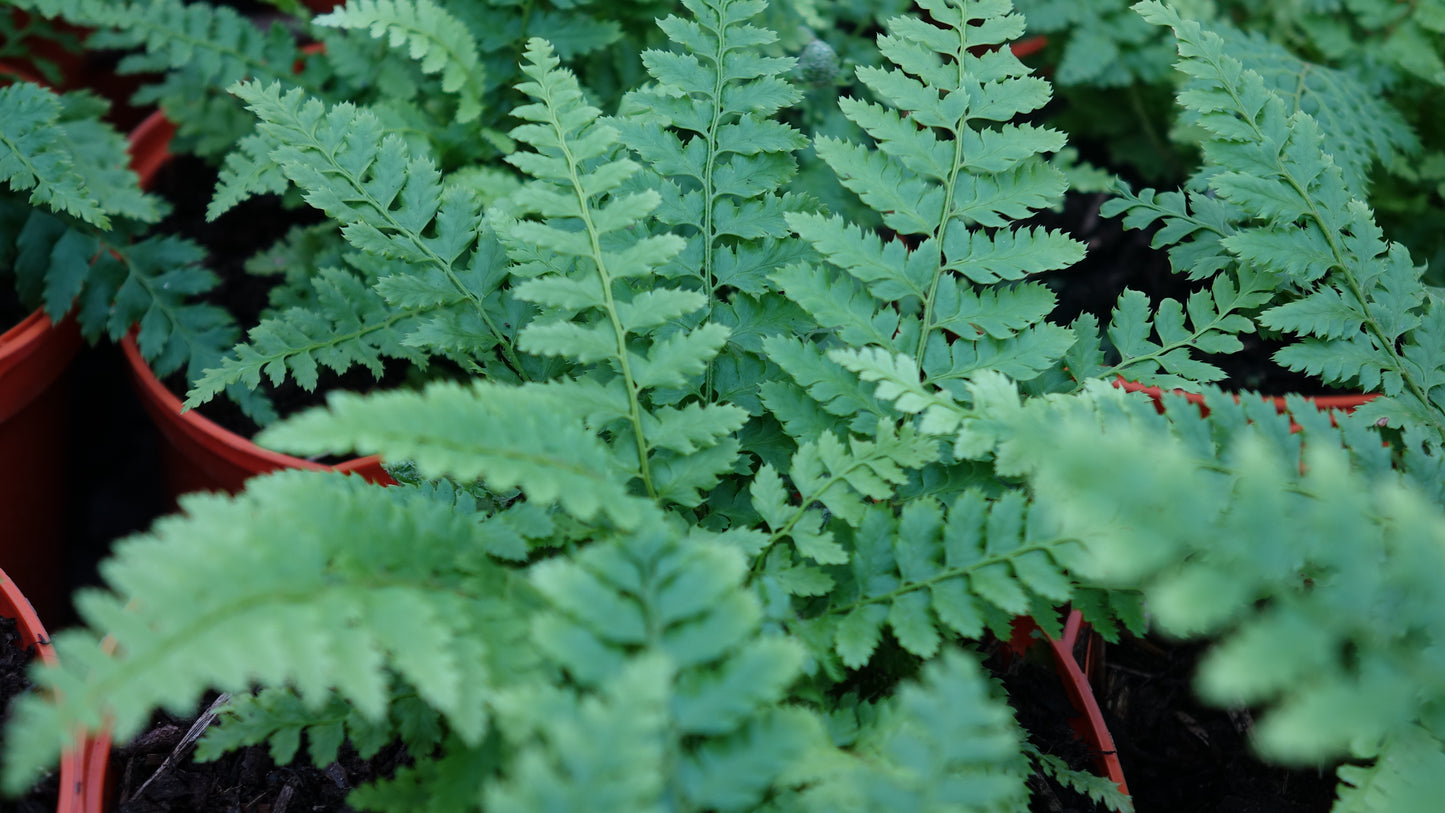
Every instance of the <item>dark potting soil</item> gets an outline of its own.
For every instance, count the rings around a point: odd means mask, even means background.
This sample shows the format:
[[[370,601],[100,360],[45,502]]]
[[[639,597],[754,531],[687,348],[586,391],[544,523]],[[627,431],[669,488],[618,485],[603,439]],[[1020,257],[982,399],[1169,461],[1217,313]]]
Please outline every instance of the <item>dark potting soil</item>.
[[[1087,245],[1086,257],[1074,266],[1041,275],[1039,279],[1053,288],[1058,298],[1049,320],[1066,326],[1082,313],[1094,314],[1102,331],[1106,331],[1114,307],[1125,288],[1141,291],[1156,305],[1167,297],[1183,301],[1193,292],[1207,287],[1207,281],[1191,282],[1185,276],[1173,273],[1166,250],[1150,247],[1158,226],[1145,230],[1125,229],[1120,218],[1103,218],[1098,211],[1108,196],[1104,194],[1067,193],[1062,212],[1042,212],[1031,222],[1064,231]],[[1250,332],[1239,337],[1244,347],[1239,353],[1201,357],[1224,370],[1228,377],[1219,383],[1222,388],[1233,391],[1252,391],[1267,395],[1298,393],[1309,395],[1338,394],[1344,391],[1324,386],[1319,380],[1277,365],[1270,356],[1284,344]]]
[[[1137,811],[1181,813],[1326,813],[1333,804],[1336,782],[1333,767],[1314,769],[1288,769],[1266,764],[1253,756],[1248,742],[1252,719],[1248,711],[1225,711],[1198,702],[1189,686],[1205,646],[1198,644],[1174,644],[1156,639],[1127,637],[1117,645],[1110,646],[1097,697],[1109,725]]]
[[[343,746],[339,759],[323,769],[313,766],[303,752],[289,765],[276,765],[265,746],[252,746],[229,753],[212,762],[198,763],[193,760],[194,738],[187,737],[195,721],[159,713],[148,731],[112,754],[111,771],[116,780],[113,813],[194,813],[198,811],[231,811],[235,813],[293,813],[354,810],[344,802],[351,789],[388,776],[407,762],[405,750],[399,745],[386,748],[370,760],[361,760],[349,746]]]
[[[14,288],[13,280],[4,276],[0,281],[0,335],[17,325],[27,317],[31,311],[22,305]]]
[[[25,672],[35,656],[34,648],[22,645],[17,623],[13,618],[0,616],[0,746],[3,746],[4,723],[8,721],[10,704],[14,698],[30,690],[31,684]],[[17,799],[0,799],[0,813],[53,813],[57,807],[59,794],[58,773],[51,771],[24,796]]]
[[[1079,715],[1069,700],[1058,673],[1042,644],[1035,644],[1024,657],[1013,656],[996,643],[986,662],[994,675],[1003,685],[1016,717],[1031,743],[1043,753],[1060,758],[1073,770],[1098,774],[1097,755],[1079,736],[1069,721]],[[1031,813],[1089,813],[1102,809],[1086,796],[1064,786],[1050,776],[1036,773],[1029,778]]]

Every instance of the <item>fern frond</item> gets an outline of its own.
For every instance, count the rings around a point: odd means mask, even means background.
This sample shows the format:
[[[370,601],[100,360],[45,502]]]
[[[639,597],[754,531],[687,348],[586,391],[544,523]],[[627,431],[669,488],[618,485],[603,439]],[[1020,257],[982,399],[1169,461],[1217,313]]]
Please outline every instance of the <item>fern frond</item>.
[[[849,431],[867,434],[872,433],[880,420],[886,420],[888,413],[876,400],[860,390],[844,370],[827,358],[818,347],[791,338],[776,336],[764,341],[763,346],[769,357],[801,387],[823,412],[838,419],[831,422]],[[789,397],[781,388],[787,385],[778,381],[766,381],[763,386],[763,399],[785,424],[789,424],[789,411],[779,411],[781,403]],[[818,434],[806,431],[791,431],[795,438],[808,438]]]
[[[1069,768],[1067,763],[1060,757],[1050,754],[1036,754],[1033,760],[1042,773],[1059,782],[1062,786],[1091,799],[1094,803],[1116,813],[1133,813],[1134,809],[1131,797],[1125,794],[1116,783],[1109,778]]]
[[[1059,85],[1114,88],[1163,81],[1167,76],[1172,56],[1167,43],[1151,28],[1129,11],[1133,0],[1102,0],[1087,7],[1061,0],[1017,0],[1014,4],[1027,19],[1030,32],[1049,34],[1049,40],[1062,42],[1055,75]]]
[[[151,222],[159,216],[156,200],[140,192],[135,175],[128,168],[124,141],[115,131],[97,120],[101,111],[80,98],[65,99],[37,85],[22,82],[0,87],[0,180],[16,192],[27,193],[32,204],[73,216],[97,228],[109,229],[111,216],[123,215],[137,221]]]
[[[1143,230],[1156,222],[1162,223],[1151,244],[1155,248],[1167,248],[1173,269],[1193,280],[1208,279],[1229,265],[1233,259],[1219,242],[1237,231],[1236,225],[1247,217],[1242,210],[1226,202],[1203,194],[1180,192],[1157,192],[1150,188],[1135,193],[1126,184],[1118,184],[1115,197],[1104,202],[1099,213],[1106,217],[1121,216],[1126,227]]]
[[[853,99],[839,101],[843,114],[873,138],[874,148],[824,136],[815,140],[816,151],[843,183],[881,216],[884,224],[908,240],[888,240],[837,218],[796,212],[787,216],[789,225],[831,263],[861,283],[873,298],[870,316],[856,292],[840,299],[840,285],[822,274],[792,267],[774,277],[787,293],[821,322],[846,329],[850,345],[864,340],[891,352],[911,354],[929,382],[964,376],[991,365],[1011,365],[1010,372],[1026,379],[1054,365],[1073,340],[1068,334],[1040,326],[1053,295],[1032,283],[1015,283],[1031,273],[1065,267],[1082,258],[1082,246],[1059,232],[1011,227],[1011,223],[1055,202],[1064,190],[1063,175],[1041,157],[1064,146],[1061,132],[1007,122],[1044,104],[1050,96],[1048,82],[1033,76],[1002,44],[1022,33],[1024,22],[1003,3],[960,2],[933,3],[929,22],[903,16],[889,22],[889,34],[879,39],[879,50],[895,67],[861,67],[857,78],[889,106]],[[982,324],[968,318],[971,305],[980,311],[997,303],[1003,319]],[[894,324],[898,325],[884,342],[876,335]],[[997,286],[986,295],[979,292],[982,285]]]
[[[1410,728],[1391,738],[1379,750],[1373,763],[1367,766],[1343,765],[1337,771],[1342,784],[1332,813],[1370,813],[1374,811],[1424,811],[1432,808],[1445,786],[1445,743],[1422,728]]]
[[[1257,33],[1244,33],[1222,26],[1218,32],[1224,40],[1226,52],[1263,78],[1265,85],[1288,100],[1287,112],[1298,110],[1319,121],[1324,139],[1324,150],[1335,159],[1352,194],[1363,197],[1368,190],[1369,172],[1373,166],[1386,167],[1404,156],[1420,151],[1420,141],[1398,111],[1362,80],[1356,72],[1304,61],[1279,44]]]
[[[339,372],[361,364],[378,378],[382,376],[382,358],[403,359],[425,369],[428,357],[403,343],[403,339],[431,309],[394,310],[377,294],[349,272],[326,267],[312,281],[316,294],[315,310],[295,306],[264,320],[250,331],[245,342],[234,347],[218,364],[193,381],[184,406],[194,408],[235,383],[255,389],[264,374],[274,386],[289,376],[307,391],[315,389],[321,366]]]
[[[508,313],[498,290],[504,274],[495,264],[498,246],[483,227],[479,201],[466,187],[444,183],[430,156],[414,154],[400,137],[386,133],[376,114],[346,103],[329,107],[296,89],[282,94],[280,87],[241,83],[232,89],[260,119],[257,141],[243,151],[252,156],[266,152],[285,177],[301,189],[307,201],[334,219],[347,241],[370,256],[406,263],[406,271],[378,279],[376,289],[395,308],[417,312],[422,305],[436,308],[436,320],[420,319],[406,343],[425,347],[425,335],[452,335],[455,315],[437,306],[467,301],[481,327],[467,337],[478,341],[472,350],[480,354],[501,343],[504,356],[511,352],[502,325]],[[209,215],[217,215],[216,205],[270,189],[274,178],[263,173],[250,176],[228,175],[240,187],[221,187]],[[435,349],[448,354],[452,347]]]
[[[129,738],[162,706],[179,712],[210,687],[239,694],[256,682],[274,686],[289,685],[313,708],[325,707],[336,692],[368,720],[383,721],[389,708],[389,675],[397,674],[464,739],[476,744],[488,727],[484,688],[522,675],[527,670],[525,648],[490,648],[492,640],[514,640],[521,629],[505,604],[493,597],[507,578],[498,569],[462,570],[458,556],[476,539],[476,524],[436,503],[408,498],[404,490],[380,489],[341,475],[288,472],[252,481],[247,492],[236,498],[208,495],[181,498],[184,514],[160,521],[149,534],[121,545],[105,573],[112,592],[87,594],[79,608],[92,629],[105,630],[115,643],[114,654],[104,654],[96,637],[79,631],[55,637],[63,664],[37,676],[56,694],[31,697],[15,718],[25,721],[7,731],[6,781],[11,788],[25,781],[37,762],[58,755],[63,732],[109,724],[116,738]],[[426,540],[424,545],[397,547],[396,538]]]
[[[1047,608],[1069,601],[1074,587],[1066,572],[1078,555],[1075,541],[1052,530],[1029,510],[1022,493],[1013,490],[992,501],[976,490],[969,490],[946,506],[933,499],[911,500],[896,519],[875,508],[854,533],[851,572],[831,593],[827,614],[813,621],[815,636],[825,630],[844,665],[856,669],[869,662],[885,623],[905,650],[924,658],[933,657],[947,637],[979,638],[985,628],[1004,631],[1012,618],[1029,613],[1048,619]]]
[[[848,554],[828,527],[828,515],[835,516],[855,528],[865,517],[869,502],[887,498],[908,477],[907,472],[934,461],[939,453],[934,440],[919,435],[908,426],[899,431],[880,423],[872,440],[853,437],[846,445],[830,432],[800,444],[788,471],[791,489],[770,465],[763,465],[755,476],[750,490],[753,507],[771,532],[765,548],[787,538],[801,556],[821,564],[839,564],[848,561]]]
[[[501,765],[502,757],[497,746],[501,739],[494,734],[481,744],[470,746],[455,736],[445,737],[436,756],[398,769],[391,778],[355,789],[347,798],[347,804],[358,809],[382,811],[386,813],[453,813],[478,809],[478,780],[494,775]]]
[[[1251,212],[1253,220],[1222,240],[1223,246],[1244,263],[1261,266],[1282,277],[1282,282],[1306,293],[1325,287],[1335,289],[1340,304],[1322,324],[1312,314],[1329,305],[1327,294],[1305,306],[1285,303],[1260,315],[1260,323],[1310,337],[1281,351],[1276,358],[1291,368],[1323,376],[1327,382],[1353,383],[1407,400],[1417,407],[1407,411],[1412,418],[1429,415],[1421,429],[1445,438],[1445,413],[1432,404],[1422,376],[1430,375],[1404,359],[1401,346],[1420,322],[1419,307],[1426,294],[1406,250],[1385,240],[1367,204],[1357,199],[1338,165],[1324,149],[1324,136],[1317,120],[1300,110],[1289,114],[1282,98],[1226,51],[1224,39],[1156,2],[1143,2],[1137,8],[1147,21],[1173,29],[1181,58],[1176,66],[1189,77],[1178,98],[1210,135],[1204,145],[1210,188],[1240,209]],[[1329,338],[1305,330],[1321,327]]]
[[[178,137],[191,141],[202,154],[223,153],[252,129],[252,122],[222,91],[239,80],[309,86],[308,77],[292,70],[302,56],[295,37],[282,24],[272,24],[264,30],[230,7],[176,0],[133,0],[115,3],[92,24],[99,28],[87,43],[88,48],[127,51],[118,68],[121,73],[162,74],[160,82],[143,88],[132,98],[136,105],[160,104],[177,127]],[[95,15],[84,13],[77,23]]]
[[[485,789],[486,810],[517,813],[551,807],[558,809],[584,809],[624,813],[628,811],[661,811],[667,777],[664,773],[668,691],[672,676],[665,658],[638,659],[616,673],[596,695],[581,696],[546,687],[499,698],[500,725],[509,732],[518,753],[510,774]]]
[[[422,71],[429,74],[441,73],[443,91],[458,94],[458,122],[474,121],[482,111],[481,89],[484,85],[476,45],[466,27],[444,9],[429,0],[353,0],[327,14],[314,18],[313,23],[321,26],[368,31],[373,38],[386,38],[392,48],[407,46],[410,57],[419,61]]]
[[[747,810],[790,781],[815,751],[829,750],[820,720],[808,711],[778,707],[802,667],[802,650],[792,641],[762,632],[762,611],[755,597],[741,586],[747,563],[735,548],[681,540],[666,532],[651,531],[591,546],[571,561],[551,560],[534,566],[530,580],[552,605],[532,627],[535,643],[592,695],[579,697],[549,689],[523,689],[507,695],[499,704],[499,726],[521,747],[516,772],[488,798],[499,803],[524,793],[532,798],[571,798],[591,809],[598,798],[610,810],[617,776],[645,777],[647,790],[625,809],[652,809],[665,785],[695,809]],[[586,737],[577,732],[608,704],[630,707],[621,745],[612,732]],[[577,768],[612,763],[619,751],[648,744],[625,769]],[[642,742],[625,741],[635,726],[648,723]]]
[[[183,369],[192,380],[217,363],[238,332],[230,314],[214,306],[195,301],[195,296],[210,290],[217,279],[200,265],[205,253],[193,242],[162,235],[128,242],[135,227],[118,222],[115,231],[100,232],[90,226],[37,209],[17,217],[18,233],[0,226],[0,241],[14,250],[11,266],[22,302],[40,305],[57,321],[74,309],[83,334],[93,342],[102,335],[116,341],[138,325],[137,341],[141,353],[161,377]],[[242,404],[264,416],[265,406],[250,399]]]
[[[1389,467],[1372,477],[1353,469],[1341,446],[1345,433],[1363,430],[1359,417],[1335,416],[1335,422],[1353,429],[1332,428],[1327,417],[1312,418],[1300,438],[1267,403],[1207,393],[1208,419],[1181,403],[1163,416],[1149,415],[1149,402],[1096,388],[1086,398],[1032,401],[1013,426],[1012,460],[1027,472],[1036,505],[1084,545],[1075,572],[1113,587],[1140,586],[1157,626],[1174,634],[1222,636],[1200,669],[1198,690],[1217,704],[1268,706],[1256,730],[1256,742],[1266,757],[1289,762],[1312,762],[1340,757],[1363,744],[1407,736],[1416,723],[1432,720],[1445,688],[1422,641],[1438,640],[1445,613],[1429,580],[1444,564],[1445,516]],[[1294,411],[1303,414],[1310,408],[1298,399]]]
[[[986,673],[970,655],[950,650],[925,666],[918,681],[905,684],[893,698],[878,707],[875,721],[864,725],[852,750],[853,759],[831,763],[823,779],[803,796],[805,809],[819,811],[901,809],[941,812],[965,805],[971,809],[1009,811],[1028,809],[1028,793],[1022,782],[1029,769],[1021,750],[1022,734],[1005,701],[992,690]]]
[[[304,736],[307,756],[315,766],[324,767],[336,761],[343,741],[351,744],[362,759],[369,759],[398,737],[409,746],[431,748],[439,738],[443,729],[440,716],[411,693],[395,693],[390,702],[387,716],[380,720],[368,719],[337,695],[320,704],[309,703],[289,688],[267,688],[255,693],[231,698],[221,709],[217,726],[209,727],[197,746],[196,761],[210,761],[229,751],[256,744],[267,744],[272,761],[285,766],[296,758]]]
[[[674,329],[671,324],[705,307],[707,298],[695,292],[656,286],[650,279],[687,244],[678,236],[633,234],[662,200],[656,191],[624,192],[622,186],[639,170],[635,162],[615,155],[618,130],[598,120],[599,111],[585,103],[575,76],[564,69],[543,40],[531,41],[524,71],[531,79],[519,88],[537,101],[514,112],[529,123],[513,129],[512,136],[537,151],[513,153],[507,159],[535,179],[507,201],[512,212],[492,219],[515,262],[511,273],[525,279],[513,289],[518,299],[538,305],[540,314],[518,333],[518,346],[522,351],[593,367],[594,376],[628,405],[614,425],[597,428],[630,435],[636,456],[622,465],[635,472],[648,496],[692,506],[733,466],[737,442],[723,439],[742,426],[747,413],[732,405],[707,405],[693,415],[704,420],[705,431],[679,434],[686,413],[648,411],[654,390],[687,388],[706,370],[727,340],[728,328],[711,322],[692,329]],[[535,216],[547,220],[513,219],[514,215]],[[697,448],[705,437],[708,449]]]
[[[353,450],[363,454],[379,454],[388,460],[412,460],[425,477],[451,476],[463,480],[483,479],[492,489],[521,488],[532,501],[545,505],[557,503],[582,521],[604,516],[622,527],[634,527],[650,515],[648,503],[630,494],[609,450],[581,421],[561,418],[573,413],[562,395],[539,387],[509,387],[479,380],[468,387],[439,381],[420,392],[388,392],[362,397],[343,392],[333,393],[327,409],[309,411],[265,431],[257,440],[263,444],[307,454]]]
[[[1104,376],[1122,373],[1142,383],[1170,388],[1215,382],[1226,376],[1215,364],[1196,359],[1194,353],[1233,353],[1243,348],[1238,335],[1255,331],[1254,323],[1244,315],[1269,302],[1276,292],[1269,284],[1272,275],[1255,273],[1252,268],[1240,268],[1238,275],[1241,283],[1238,288],[1227,274],[1216,275],[1209,289],[1194,292],[1181,304],[1177,299],[1166,299],[1151,313],[1146,295],[1130,289],[1122,294],[1113,312],[1107,331],[1114,350],[1119,354],[1119,361],[1098,374]]]
[[[788,237],[784,214],[803,203],[779,193],[797,169],[792,154],[807,144],[798,131],[771,118],[802,97],[784,78],[795,60],[761,55],[762,48],[776,41],[776,33],[749,24],[765,6],[752,0],[684,0],[692,20],[671,16],[658,23],[679,50],[643,52],[644,63],[657,82],[656,88],[630,93],[623,102],[640,112],[616,121],[625,141],[644,163],[663,176],[658,220],[690,236],[686,247],[658,273],[691,281],[708,297],[698,319],[717,322],[723,301],[746,299],[764,317],[778,311],[781,300],[769,295],[768,274],[783,264],[805,257],[805,247]],[[703,387],[704,398],[715,400],[719,390],[715,365],[709,368]],[[723,356],[757,357],[741,347],[735,334]],[[777,317],[765,329],[780,330]]]

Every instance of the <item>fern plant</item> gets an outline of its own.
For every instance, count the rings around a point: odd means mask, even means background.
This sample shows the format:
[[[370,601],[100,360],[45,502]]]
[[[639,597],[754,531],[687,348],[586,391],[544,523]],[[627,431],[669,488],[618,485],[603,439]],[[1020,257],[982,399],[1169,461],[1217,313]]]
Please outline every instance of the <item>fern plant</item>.
[[[1437,146],[1442,128],[1438,102],[1442,89],[1442,12],[1437,3],[1401,4],[1384,1],[1258,3],[1233,2],[1175,3],[1185,17],[1204,21],[1224,39],[1231,56],[1259,73],[1267,85],[1285,94],[1286,103],[1311,114],[1320,122],[1339,166],[1376,210],[1387,233],[1437,268],[1445,249],[1436,232],[1420,225],[1441,204],[1445,162]],[[1051,47],[1042,58],[1058,66],[1054,76],[1069,108],[1060,117],[1060,126],[1077,139],[1091,142],[1146,183],[1178,182],[1193,164],[1197,139],[1189,110],[1173,108],[1168,35],[1129,11],[1133,0],[1114,0],[1086,5],[1050,0],[1024,0],[1018,4],[1034,31],[1046,33]],[[1120,93],[1129,102],[1127,115],[1114,114]]]
[[[73,312],[84,334],[93,342],[103,336],[116,340],[137,324],[139,347],[162,375],[184,368],[192,376],[217,363],[239,332],[227,314],[193,299],[213,285],[216,278],[198,265],[204,254],[196,244],[168,235],[142,236],[146,225],[159,220],[165,204],[142,191],[129,165],[124,139],[101,119],[105,103],[85,93],[58,95],[38,85],[22,82],[0,88],[0,176],[8,187],[0,197],[0,265],[26,307],[41,308],[56,322]]]
[[[1076,263],[1085,246],[1028,221],[1065,193],[1064,134],[1037,121],[1052,90],[1006,47],[1027,29],[1005,0],[923,0],[923,16],[892,17],[837,109],[854,134],[805,134],[780,120],[803,98],[760,0],[689,0],[658,24],[667,40],[599,81],[646,71],[625,94],[563,66],[564,49],[534,37],[520,53],[514,127],[494,127],[489,88],[467,56],[433,62],[441,38],[406,30],[440,18],[424,3],[355,2],[323,20],[414,49],[453,126],[490,150],[461,163],[451,141],[395,131],[383,106],[342,101],[279,76],[230,84],[257,124],[231,154],[216,204],[295,188],[347,245],[308,251],[328,268],[192,391],[193,402],[270,377],[311,381],[317,367],[448,358],[473,375],[411,392],[346,395],[266,430],[260,441],[290,451],[380,453],[402,485],[381,490],[335,474],[289,473],[258,479],[239,497],[202,496],[117,550],[103,591],[80,599],[87,627],[55,636],[63,665],[38,676],[54,693],[22,704],[6,739],[5,782],[14,788],[55,757],[76,726],[134,734],[155,707],[186,708],[209,687],[237,697],[202,753],[253,743],[327,763],[347,739],[365,754],[399,739],[414,763],[351,798],[368,809],[1027,810],[1029,772],[1062,770],[1029,745],[970,644],[1025,612],[1055,630],[1055,606],[1073,601],[1108,637],[1147,626],[1223,640],[1201,683],[1216,701],[1265,706],[1261,747],[1278,760],[1345,760],[1338,810],[1432,810],[1439,773],[1436,562],[1441,500],[1434,297],[1407,254],[1375,227],[1361,179],[1390,136],[1369,128],[1332,132],[1233,54],[1237,43],[1156,2],[1138,6],[1141,24],[1172,30],[1204,162],[1185,191],[1123,193],[1113,205],[1134,224],[1159,222],[1177,270],[1206,286],[1182,303],[1125,295],[1108,323],[1052,324],[1053,293],[1030,277]],[[1280,358],[1307,373],[1379,386],[1384,398],[1337,424],[1294,403],[1297,436],[1269,403],[1207,390],[1208,418],[1179,399],[1164,412],[1107,384],[1118,375],[1199,388],[1221,377],[1206,355],[1232,352],[1259,325],[1297,336]],[[809,149],[855,201],[843,211],[825,210],[802,166]],[[1115,811],[1131,806],[1114,788],[1067,773],[1064,780]]]

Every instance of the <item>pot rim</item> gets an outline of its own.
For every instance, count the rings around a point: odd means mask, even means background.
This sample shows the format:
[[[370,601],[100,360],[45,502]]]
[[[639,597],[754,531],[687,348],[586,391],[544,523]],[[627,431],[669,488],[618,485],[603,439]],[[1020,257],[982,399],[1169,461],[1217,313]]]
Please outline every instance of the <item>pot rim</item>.
[[[263,448],[253,441],[223,427],[194,410],[184,410],[181,400],[163,384],[142,357],[135,339],[135,328],[119,343],[141,399],[156,413],[165,414],[167,423],[189,438],[216,452],[229,461],[259,473],[280,468],[328,471],[355,472],[374,480],[378,473],[384,473],[380,466],[380,458],[374,455],[350,459],[334,465],[327,465]]]
[[[95,794],[88,792],[87,780],[93,776],[104,778],[109,748],[108,738],[93,738],[81,733],[76,745],[64,750],[59,765],[59,798],[57,806],[58,813],[71,813],[82,811],[98,813],[100,806],[90,803]],[[34,609],[19,587],[4,571],[0,569],[0,614],[12,617],[16,622],[22,645],[34,647],[38,658],[47,665],[53,666],[58,663],[50,638]],[[100,741],[104,739],[104,750],[99,749]]]
[[[1062,635],[1056,639],[1043,630],[1031,616],[1020,616],[1014,619],[1011,638],[1005,643],[1007,650],[1020,655],[1028,649],[1034,632],[1047,644],[1051,660],[1072,706],[1079,716],[1071,721],[1076,732],[1094,752],[1097,768],[1127,796],[1129,792],[1123,768],[1114,742],[1088,676],[1094,652],[1092,633],[1080,610],[1070,609],[1064,623]],[[1086,635],[1086,663],[1082,665],[1076,660],[1074,653],[1076,642]]]

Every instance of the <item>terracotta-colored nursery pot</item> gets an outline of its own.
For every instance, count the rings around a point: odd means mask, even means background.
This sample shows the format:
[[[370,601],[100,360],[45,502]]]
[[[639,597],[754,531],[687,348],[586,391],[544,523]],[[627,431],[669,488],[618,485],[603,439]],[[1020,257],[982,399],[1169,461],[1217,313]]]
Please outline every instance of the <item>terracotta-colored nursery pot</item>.
[[[162,434],[162,463],[171,497],[199,490],[239,492],[248,478],[267,472],[284,469],[334,470],[356,473],[373,483],[394,484],[375,456],[353,459],[334,466],[328,466],[266,449],[193,411],[182,411],[182,402],[160,382],[142,358],[132,335],[125,338],[121,344],[136,392]]]
[[[1377,397],[1377,394],[1347,394],[1345,395],[1326,395],[1307,397],[1319,410],[1338,410],[1348,413]],[[1113,384],[1129,392],[1145,392],[1155,403],[1156,409],[1162,414],[1164,410],[1163,397],[1164,391],[1158,386],[1145,386],[1137,382],[1118,379]],[[1209,415],[1202,395],[1182,390],[1173,390],[1174,394],[1183,394],[1189,403],[1196,405],[1204,416]],[[1286,414],[1288,410],[1285,398],[1281,396],[1260,396],[1272,402],[1278,414]],[[1291,431],[1299,431],[1299,426],[1291,420]]]
[[[1094,643],[1091,632],[1079,610],[1071,610],[1066,619],[1062,636],[1056,639],[1043,632],[1032,618],[1023,615],[1014,620],[1011,639],[1006,643],[1008,650],[1018,655],[1023,654],[1037,638],[1047,645],[1050,657],[1071,704],[1079,715],[1068,721],[1080,738],[1095,754],[1097,770],[1117,785],[1125,795],[1129,793],[1122,765],[1091,684],[1088,673],[1093,671]],[[1082,635],[1086,647],[1085,664],[1080,664],[1073,653]]]
[[[64,579],[64,498],[67,493],[66,381],[62,374],[80,347],[80,333],[72,319],[57,326],[39,309],[0,336],[0,521],[6,522],[7,541],[0,545],[0,567],[17,576],[27,587],[29,598],[48,619],[65,618],[68,610]],[[15,80],[43,84],[27,65],[0,61],[0,88]],[[17,10],[12,13],[19,24],[26,16]]]
[[[82,736],[76,748],[69,749],[63,754],[59,767],[59,798],[57,808],[58,813],[99,813],[102,809],[105,766],[108,762],[109,742]],[[56,657],[47,634],[30,602],[4,570],[0,570],[0,615],[12,618],[16,621],[22,647],[35,647],[38,659],[47,664],[55,665]],[[101,784],[91,784],[98,780]]]
[[[181,401],[159,381],[141,356],[132,334],[120,343],[137,393],[162,434],[162,463],[171,497],[196,490],[238,492],[245,480],[262,473],[287,468],[354,472],[374,483],[393,484],[375,456],[350,460],[332,467],[268,450],[192,411],[183,412]],[[145,187],[169,156],[168,148],[176,127],[157,112],[145,119],[130,135],[131,164]]]
[[[24,583],[32,602],[49,618],[64,618],[66,597],[64,582],[64,500],[68,493],[65,466],[67,443],[66,417],[68,406],[64,372],[79,348],[82,336],[70,318],[56,326],[39,310],[0,336],[0,520],[5,523],[4,544],[0,546],[0,567]]]

